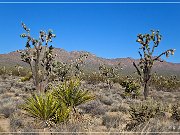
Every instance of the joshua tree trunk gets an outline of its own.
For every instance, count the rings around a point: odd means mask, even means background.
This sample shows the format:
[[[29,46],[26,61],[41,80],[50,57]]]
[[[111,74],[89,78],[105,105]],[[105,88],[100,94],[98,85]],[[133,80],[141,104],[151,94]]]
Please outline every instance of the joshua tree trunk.
[[[149,94],[149,79],[146,83],[145,81],[144,88],[144,96],[145,100],[146,100]]]
[[[147,66],[147,63],[144,70],[144,79],[143,77],[144,81],[144,96],[145,100],[146,100],[149,94],[149,84],[151,76],[151,68]]]
[[[40,81],[39,78],[40,80],[39,75],[39,64],[40,60],[39,62],[40,56],[40,51],[38,49],[37,47],[36,50],[37,56],[35,57],[37,57],[35,61],[34,69],[35,71],[34,70],[35,74],[34,72],[35,76],[34,79],[35,77],[35,82],[36,90],[41,91]]]

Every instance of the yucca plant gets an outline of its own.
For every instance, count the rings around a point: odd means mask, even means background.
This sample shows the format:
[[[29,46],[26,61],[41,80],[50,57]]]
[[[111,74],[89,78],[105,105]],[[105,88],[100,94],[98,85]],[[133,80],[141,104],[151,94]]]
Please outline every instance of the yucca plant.
[[[20,106],[22,107],[21,108],[27,112],[27,114],[31,116],[32,117],[36,118],[40,120],[48,125],[52,122],[59,123],[57,122],[61,122],[68,118],[69,112],[70,112],[68,108],[64,104],[59,101],[58,101],[53,97],[52,93],[48,93],[44,94],[40,94],[40,95],[35,94],[32,96],[26,99],[24,104]]]
[[[58,86],[53,88],[53,94],[56,98],[64,103],[69,107],[74,110],[75,114],[76,112],[76,106],[77,106],[84,103],[94,99],[94,96],[90,94],[88,90],[81,90],[80,87],[80,82],[78,78],[77,80],[73,80],[67,81]]]

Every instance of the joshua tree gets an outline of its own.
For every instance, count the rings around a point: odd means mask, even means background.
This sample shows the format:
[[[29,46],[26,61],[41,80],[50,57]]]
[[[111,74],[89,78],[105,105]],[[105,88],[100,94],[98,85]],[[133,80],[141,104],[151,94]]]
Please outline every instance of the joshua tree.
[[[144,98],[147,99],[149,91],[149,85],[151,77],[151,73],[154,62],[157,61],[163,62],[160,58],[161,56],[166,55],[167,58],[169,55],[169,54],[173,55],[175,50],[176,49],[169,49],[163,52],[157,56],[153,56],[153,55],[155,48],[157,48],[161,40],[162,36],[160,35],[158,30],[156,31],[152,30],[151,32],[153,33],[149,34],[138,34],[137,38],[138,36],[137,42],[141,44],[142,45],[140,49],[142,50],[142,53],[139,50],[140,60],[137,66],[134,61],[133,64],[136,69],[139,76],[140,76],[141,82],[143,82],[144,88]],[[150,45],[151,41],[153,44],[152,48],[151,50]],[[143,53],[143,55],[141,54]]]
[[[120,64],[119,62],[118,66],[112,67],[108,67],[104,65],[104,64],[99,66],[99,70],[100,74],[103,78],[106,83],[108,84],[110,90],[112,87],[112,83],[113,83],[112,79],[114,78],[118,75],[117,72],[118,69],[120,65]]]
[[[29,64],[32,72],[33,80],[37,90],[44,90],[46,86],[48,83],[50,75],[52,71],[52,66],[54,58],[53,53],[53,47],[48,45],[50,41],[51,43],[53,37],[54,39],[55,35],[52,30],[50,30],[46,33],[45,31],[40,31],[39,33],[39,37],[38,39],[34,39],[30,34],[30,29],[26,27],[27,26],[23,23],[22,22],[22,27],[27,32],[20,35],[20,36],[27,39],[26,46],[24,47],[26,47],[25,51],[21,51],[20,50],[22,62],[23,61]]]
[[[85,65],[85,59],[87,59],[88,55],[89,54],[84,54],[80,55],[77,59],[74,60],[76,61],[71,61],[70,63],[56,62],[53,64],[54,69],[53,67],[53,72],[55,75],[55,76],[58,80],[63,82],[75,76],[75,77],[79,78],[83,71],[82,67]]]

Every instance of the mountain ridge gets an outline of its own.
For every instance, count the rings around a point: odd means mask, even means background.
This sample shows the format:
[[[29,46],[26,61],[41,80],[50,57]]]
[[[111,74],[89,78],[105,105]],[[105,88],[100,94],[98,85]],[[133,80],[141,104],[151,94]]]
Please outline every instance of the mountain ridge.
[[[60,48],[56,48],[55,47],[54,52],[56,55],[57,53],[56,60],[64,62],[70,62],[70,61],[75,59],[76,58],[80,55],[86,53],[88,54],[88,58],[86,60],[86,69],[89,70],[94,70],[94,71],[98,70],[99,65],[102,64],[108,65],[110,66],[114,66],[120,63],[124,71],[121,72],[133,73],[135,71],[135,67],[134,69],[132,62],[136,62],[137,63],[139,59],[135,59],[130,57],[124,58],[113,58],[111,59],[107,58],[99,57],[87,51],[69,51],[69,52],[64,49]],[[163,61],[165,62],[157,62],[154,64],[153,71],[156,71],[160,73],[176,74],[176,75],[180,76],[180,63],[175,63],[169,62]],[[18,64],[19,65],[24,66],[28,66],[27,64],[21,61],[20,55],[21,54],[16,51],[15,51],[4,54],[0,54],[0,60],[1,66],[14,66]]]

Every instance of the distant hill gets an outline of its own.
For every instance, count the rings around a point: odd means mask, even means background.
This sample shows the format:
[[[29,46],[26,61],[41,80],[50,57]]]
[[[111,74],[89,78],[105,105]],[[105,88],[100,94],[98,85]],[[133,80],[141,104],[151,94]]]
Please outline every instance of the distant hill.
[[[55,48],[54,50],[57,55],[56,59],[59,61],[68,62],[75,59],[76,58],[81,54],[86,53],[90,54],[89,55],[86,61],[86,65],[85,70],[88,71],[97,71],[100,64],[105,64],[111,66],[117,65],[120,62],[123,69],[121,72],[124,74],[134,74],[132,73],[136,70],[135,69],[132,64],[133,61],[138,62],[138,60],[131,58],[124,58],[108,59],[102,58],[88,52],[82,51],[75,51],[67,52],[66,50],[58,48]],[[176,75],[180,77],[180,63],[161,62],[156,62],[153,68],[153,71],[155,71],[160,74],[167,75]],[[28,66],[26,63],[22,62],[20,58],[20,54],[18,52],[14,51],[7,54],[0,54],[0,66],[14,66],[18,64],[22,66]]]

